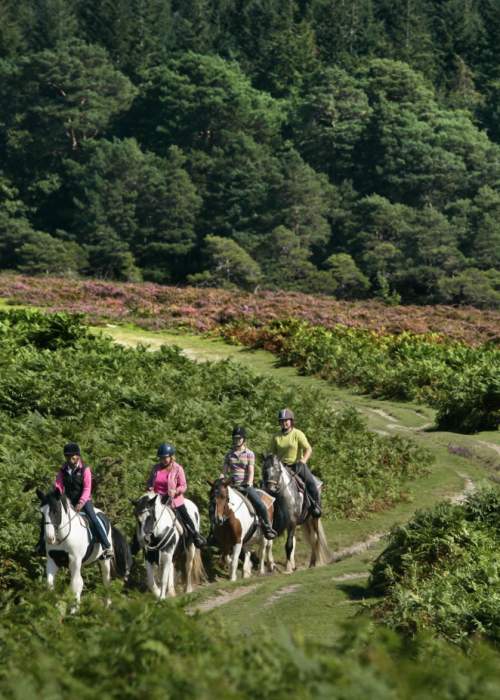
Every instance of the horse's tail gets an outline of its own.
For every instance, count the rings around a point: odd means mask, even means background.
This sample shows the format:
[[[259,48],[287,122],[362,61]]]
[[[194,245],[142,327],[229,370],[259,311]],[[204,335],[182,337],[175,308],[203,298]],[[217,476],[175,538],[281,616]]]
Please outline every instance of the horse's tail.
[[[127,579],[133,562],[130,546],[124,536],[116,527],[111,526],[112,543],[114,554],[114,565],[117,575],[122,578]]]
[[[208,581],[208,577],[205,569],[203,563],[200,550],[196,549],[192,567],[192,583],[195,585],[199,585],[204,582]]]
[[[303,529],[307,540],[311,548],[310,566],[321,566],[327,564],[331,561],[332,556],[320,518],[316,518],[308,517],[303,524]]]

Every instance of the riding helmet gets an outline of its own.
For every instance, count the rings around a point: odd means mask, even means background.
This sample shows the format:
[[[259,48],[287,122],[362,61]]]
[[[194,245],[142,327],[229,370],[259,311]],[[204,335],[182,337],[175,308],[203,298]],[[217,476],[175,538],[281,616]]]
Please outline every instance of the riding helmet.
[[[174,456],[176,451],[175,448],[172,444],[168,443],[161,443],[157,451],[157,457]]]
[[[67,456],[76,455],[81,455],[80,448],[78,444],[73,442],[69,442],[71,443],[68,443],[64,446],[63,451],[64,455],[69,455]]]
[[[290,420],[294,421],[294,414],[290,409],[286,408],[279,410],[278,417],[279,422],[280,421],[285,420]]]
[[[246,431],[244,427],[240,426],[235,426],[232,431],[232,436],[233,438],[238,437],[245,439],[246,439]]]

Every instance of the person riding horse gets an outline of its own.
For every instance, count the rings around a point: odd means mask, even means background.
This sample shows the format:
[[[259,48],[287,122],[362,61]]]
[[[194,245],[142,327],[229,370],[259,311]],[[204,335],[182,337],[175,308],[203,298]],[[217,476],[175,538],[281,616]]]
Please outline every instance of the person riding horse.
[[[230,480],[231,486],[246,496],[254,508],[262,524],[264,534],[266,539],[270,540],[275,538],[277,534],[270,523],[267,508],[261,499],[258,492],[253,486],[255,463],[255,453],[246,446],[246,429],[241,426],[235,426],[232,432],[232,449],[227,452],[224,459],[222,477]]]
[[[112,553],[112,548],[103,525],[95,513],[91,498],[92,482],[92,475],[90,467],[82,462],[80,446],[76,443],[68,443],[63,447],[64,461],[55,479],[54,488],[61,493],[66,495],[77,512],[83,511],[87,516],[90,522],[92,532],[103,547],[103,558],[109,557]],[[42,521],[42,529],[36,551],[43,554],[45,550],[44,543],[44,525]]]
[[[183,495],[188,487],[183,467],[173,459],[176,452],[175,447],[169,443],[161,443],[157,451],[158,462],[153,468],[147,482],[147,489],[170,499],[169,504],[179,518],[185,529],[191,537],[195,546],[199,548],[205,546],[206,542],[196,528],[186,508]]]
[[[320,496],[314,477],[306,464],[312,453],[312,448],[304,433],[294,426],[294,414],[289,408],[279,410],[278,419],[282,430],[273,436],[270,447],[272,454],[276,455],[284,465],[303,480],[309,503],[309,513],[316,518],[321,517]]]

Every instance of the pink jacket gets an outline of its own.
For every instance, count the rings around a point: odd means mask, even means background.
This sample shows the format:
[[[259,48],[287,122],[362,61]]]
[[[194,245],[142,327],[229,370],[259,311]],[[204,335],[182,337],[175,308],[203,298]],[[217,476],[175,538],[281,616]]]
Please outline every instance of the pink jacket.
[[[90,469],[87,465],[83,473],[83,487],[81,495],[78,502],[78,505],[83,507],[87,501],[91,499],[92,478]],[[64,493],[64,483],[63,478],[66,465],[64,465],[57,474],[54,486],[60,493]],[[77,469],[83,469],[84,466],[81,459],[78,464]]]
[[[175,496],[171,502],[174,507],[180,506],[184,504],[184,499],[183,495],[187,488],[187,483],[183,467],[174,461],[171,465],[169,469],[164,468],[159,464],[155,465],[148,480],[147,485],[148,489],[152,488],[157,494],[166,495],[171,491],[175,491]]]

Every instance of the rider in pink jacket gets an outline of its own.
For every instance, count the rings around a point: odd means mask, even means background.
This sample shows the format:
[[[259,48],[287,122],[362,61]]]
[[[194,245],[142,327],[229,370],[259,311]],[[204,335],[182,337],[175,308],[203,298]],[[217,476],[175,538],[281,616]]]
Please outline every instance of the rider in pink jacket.
[[[197,530],[186,508],[183,495],[188,487],[183,467],[174,460],[175,447],[168,443],[163,443],[158,447],[157,455],[160,461],[154,466],[147,483],[147,488],[162,496],[169,499],[169,503],[179,517],[186,530],[191,537],[196,547],[200,548],[207,543]]]

